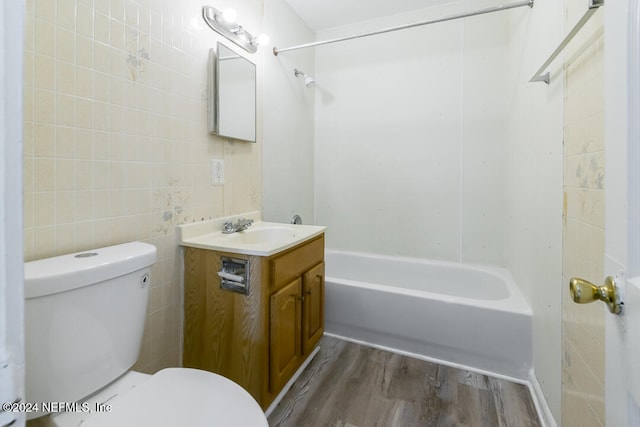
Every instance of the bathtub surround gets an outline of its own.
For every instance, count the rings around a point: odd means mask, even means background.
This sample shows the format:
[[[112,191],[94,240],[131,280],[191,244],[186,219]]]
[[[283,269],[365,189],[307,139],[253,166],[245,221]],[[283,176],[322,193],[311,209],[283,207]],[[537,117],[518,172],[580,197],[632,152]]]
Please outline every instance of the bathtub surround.
[[[201,18],[203,0],[136,1],[130,0],[95,1],[89,0],[27,0],[25,21],[24,226],[25,261],[136,240],[152,243],[158,248],[158,261],[152,269],[153,283],[150,296],[141,355],[136,369],[148,372],[179,364],[181,304],[178,249],[174,230],[177,224],[261,209],[262,203],[262,89],[262,51],[251,56],[209,29]],[[206,76],[208,51],[220,41],[258,65],[258,144],[231,141],[208,134],[206,119]],[[242,23],[258,34],[262,29],[263,0],[243,0],[232,2]],[[210,158],[225,160],[225,186],[210,186]],[[224,9],[227,1],[215,4]]]
[[[270,424],[283,427],[314,426],[368,426],[372,425],[395,426],[447,426],[451,425],[529,427],[541,426],[526,386],[454,368],[447,367],[324,336],[320,344],[320,352],[293,386],[290,392],[269,417]]]
[[[506,17],[510,11],[464,19],[317,47],[315,78],[324,93],[316,98],[316,180],[316,222],[329,225],[327,244],[330,248],[451,261],[500,265],[504,262],[502,225],[504,221],[504,122],[506,99],[503,83],[506,77]],[[455,1],[444,5],[317,32],[317,40],[325,40],[455,14],[492,5],[487,1]]]

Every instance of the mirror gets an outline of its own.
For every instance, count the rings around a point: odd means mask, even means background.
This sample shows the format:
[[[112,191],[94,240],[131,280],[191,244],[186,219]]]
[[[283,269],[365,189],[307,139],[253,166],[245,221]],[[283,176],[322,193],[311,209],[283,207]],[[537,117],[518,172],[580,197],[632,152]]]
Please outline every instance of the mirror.
[[[208,121],[209,132],[222,136],[245,141],[255,142],[256,138],[256,65],[218,42],[217,49],[217,54],[215,49],[210,49],[208,87],[209,108]]]

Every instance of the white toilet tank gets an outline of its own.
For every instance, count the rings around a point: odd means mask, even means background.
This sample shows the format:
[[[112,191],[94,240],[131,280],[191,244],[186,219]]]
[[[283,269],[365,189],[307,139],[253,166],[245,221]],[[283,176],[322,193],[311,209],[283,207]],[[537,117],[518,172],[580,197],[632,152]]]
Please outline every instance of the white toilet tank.
[[[130,369],[138,358],[144,328],[146,308],[150,284],[150,268],[156,259],[156,247],[139,241],[25,263],[26,402],[74,402],[98,390]]]

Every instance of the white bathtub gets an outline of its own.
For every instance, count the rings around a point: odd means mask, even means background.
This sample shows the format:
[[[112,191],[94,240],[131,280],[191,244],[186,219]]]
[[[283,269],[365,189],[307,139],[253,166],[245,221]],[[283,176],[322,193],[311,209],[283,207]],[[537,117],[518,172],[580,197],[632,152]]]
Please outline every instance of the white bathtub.
[[[325,255],[326,271],[326,300],[325,329],[327,333],[353,340],[363,342],[447,364],[526,381],[532,365],[532,311],[506,270],[411,258],[391,257],[333,250],[327,250]]]

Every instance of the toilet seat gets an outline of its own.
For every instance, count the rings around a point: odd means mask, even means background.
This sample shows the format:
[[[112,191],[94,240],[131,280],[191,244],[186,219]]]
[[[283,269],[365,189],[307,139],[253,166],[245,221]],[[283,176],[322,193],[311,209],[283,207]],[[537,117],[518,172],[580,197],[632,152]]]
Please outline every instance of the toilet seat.
[[[109,412],[96,412],[95,403],[90,404],[91,413],[84,414],[80,417],[74,416],[72,422],[59,422],[61,417],[54,417],[56,425],[91,427],[139,427],[183,426],[202,427],[207,426],[268,427],[266,417],[258,404],[251,395],[235,383],[224,377],[207,371],[185,368],[167,368],[149,377],[141,383],[105,402],[112,407]],[[73,414],[60,414],[64,416]]]

